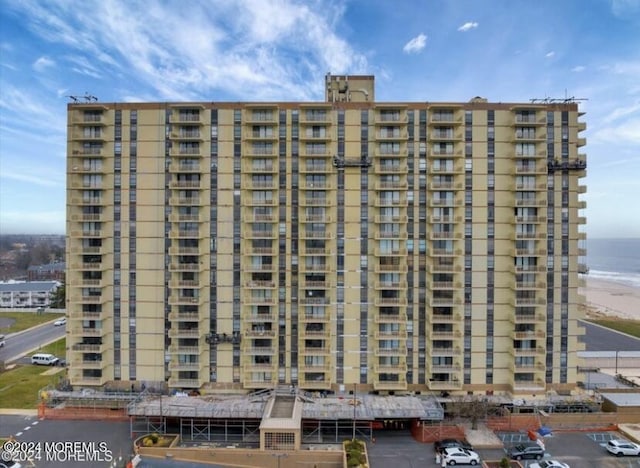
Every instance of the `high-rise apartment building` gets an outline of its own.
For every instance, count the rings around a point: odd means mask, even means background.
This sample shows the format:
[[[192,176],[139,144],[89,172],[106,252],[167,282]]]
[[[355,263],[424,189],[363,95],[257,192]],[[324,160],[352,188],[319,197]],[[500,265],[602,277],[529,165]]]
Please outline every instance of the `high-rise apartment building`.
[[[82,386],[134,381],[174,388],[254,389],[293,384],[307,390],[337,390],[357,383],[359,391],[485,392],[531,394],[573,389],[577,380],[577,352],[582,350],[578,289],[585,234],[581,230],[586,157],[578,151],[586,143],[579,133],[586,128],[576,102],[493,103],[479,97],[467,102],[375,102],[373,76],[327,76],[325,102],[74,103],[68,106],[67,248],[68,354],[70,383]]]

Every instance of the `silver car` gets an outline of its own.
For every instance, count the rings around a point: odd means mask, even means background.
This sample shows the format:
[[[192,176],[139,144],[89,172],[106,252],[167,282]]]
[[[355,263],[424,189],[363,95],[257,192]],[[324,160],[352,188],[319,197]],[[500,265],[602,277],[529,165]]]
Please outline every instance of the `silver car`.
[[[607,451],[614,455],[619,456],[627,455],[632,456],[640,456],[640,445],[635,443],[620,439],[612,439],[607,442],[606,447]]]

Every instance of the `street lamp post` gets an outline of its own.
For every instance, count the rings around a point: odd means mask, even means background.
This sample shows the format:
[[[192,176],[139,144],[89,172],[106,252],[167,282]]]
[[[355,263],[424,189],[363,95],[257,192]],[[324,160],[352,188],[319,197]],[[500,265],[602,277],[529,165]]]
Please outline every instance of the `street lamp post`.
[[[355,440],[356,436],[356,417],[357,397],[357,385],[355,382],[354,385],[353,406],[353,429],[352,440],[356,441]]]

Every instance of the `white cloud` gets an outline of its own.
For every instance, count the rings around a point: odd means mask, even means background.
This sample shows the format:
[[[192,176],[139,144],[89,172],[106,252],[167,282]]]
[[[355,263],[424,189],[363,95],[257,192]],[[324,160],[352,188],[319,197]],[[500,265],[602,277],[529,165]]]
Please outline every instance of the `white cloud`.
[[[574,67],[570,70],[573,72],[583,72],[586,68],[585,66],[579,65]]]
[[[33,69],[37,71],[38,72],[42,72],[48,68],[51,67],[55,66],[55,61],[45,56],[43,56],[39,58],[32,64]]]
[[[479,25],[479,23],[475,22],[467,22],[458,28],[458,32],[459,31],[465,32],[478,27]]]
[[[40,176],[31,173],[23,172],[10,172],[4,169],[0,175],[0,178],[5,179],[9,179],[36,185],[50,187],[65,187],[64,177],[62,180],[55,180],[51,178],[52,174],[49,172]]]
[[[546,58],[550,58],[554,56],[555,56],[555,51],[551,51],[546,54],[545,55]]]
[[[417,53],[424,49],[426,45],[427,36],[421,33],[417,36],[413,38],[408,42],[404,45],[403,50],[404,52],[409,54],[413,53]]]
[[[630,145],[636,145],[640,144],[640,118],[634,118],[625,121],[615,126],[604,127],[597,131],[591,138],[594,142],[615,143],[619,145],[629,144]]]
[[[629,19],[635,15],[640,14],[640,0],[611,0],[611,6],[613,14],[618,17],[625,19]]]

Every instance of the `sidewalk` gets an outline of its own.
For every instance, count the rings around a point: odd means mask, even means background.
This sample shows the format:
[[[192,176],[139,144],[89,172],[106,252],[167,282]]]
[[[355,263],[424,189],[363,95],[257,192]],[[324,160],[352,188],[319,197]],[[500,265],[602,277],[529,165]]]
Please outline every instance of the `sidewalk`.
[[[6,415],[29,416],[38,416],[38,410],[36,409],[18,409],[0,408],[0,415]]]

